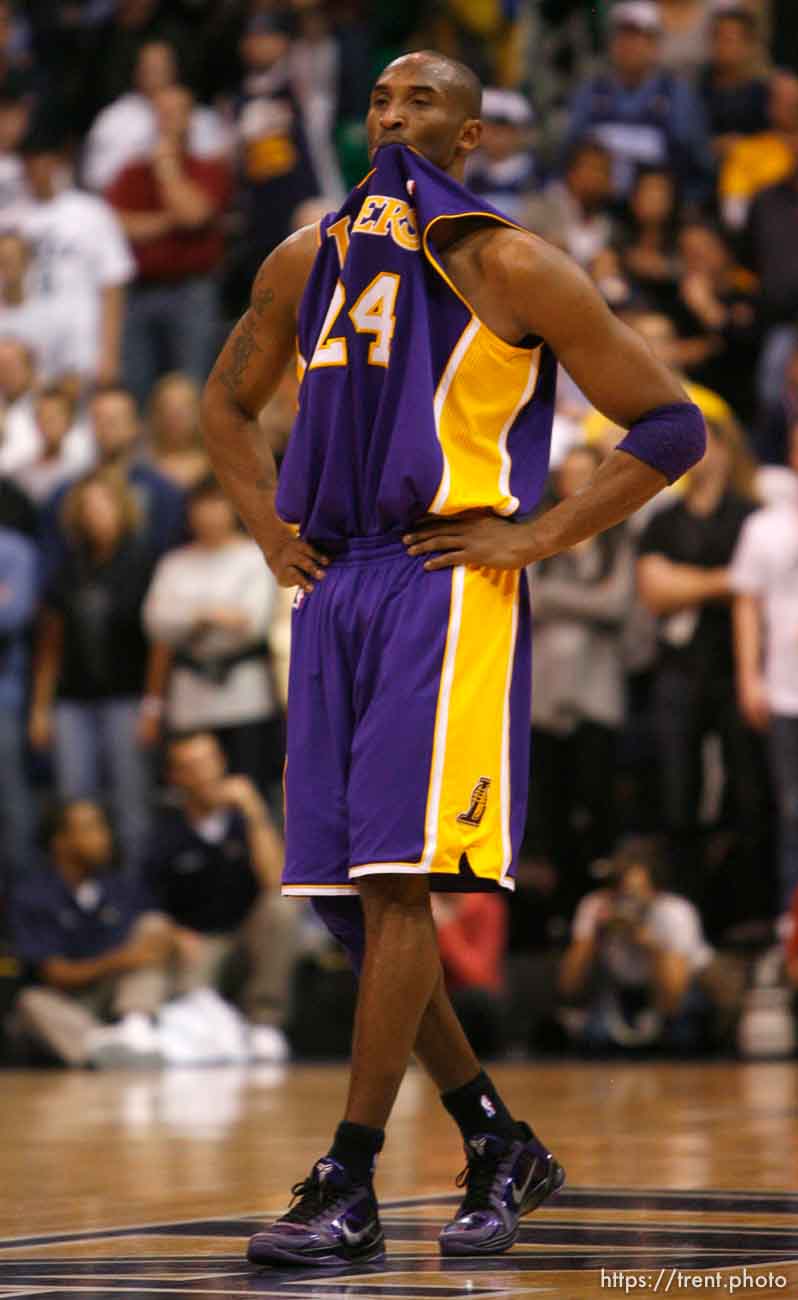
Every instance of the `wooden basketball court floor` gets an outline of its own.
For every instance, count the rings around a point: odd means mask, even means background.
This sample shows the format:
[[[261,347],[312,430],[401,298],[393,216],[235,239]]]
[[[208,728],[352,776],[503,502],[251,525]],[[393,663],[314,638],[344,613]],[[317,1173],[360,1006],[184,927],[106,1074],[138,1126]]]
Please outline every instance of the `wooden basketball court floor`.
[[[0,1297],[35,1296],[57,1300],[141,1300],[188,1292],[194,1300],[247,1296],[283,1300],[450,1300],[706,1294],[798,1297],[798,1071],[795,1064],[544,1064],[498,1066],[493,1072],[516,1113],[532,1122],[568,1168],[568,1184],[549,1204],[524,1220],[520,1241],[509,1255],[490,1260],[441,1261],[436,1234],[459,1198],[452,1181],[464,1161],[457,1137],[430,1084],[414,1070],[403,1085],[377,1175],[388,1248],[385,1263],[332,1273],[250,1268],[243,1259],[246,1238],[262,1220],[286,1206],[289,1188],[325,1150],[345,1097],[346,1075],[342,1067],[178,1070],[95,1074],[76,1072],[0,1072]]]

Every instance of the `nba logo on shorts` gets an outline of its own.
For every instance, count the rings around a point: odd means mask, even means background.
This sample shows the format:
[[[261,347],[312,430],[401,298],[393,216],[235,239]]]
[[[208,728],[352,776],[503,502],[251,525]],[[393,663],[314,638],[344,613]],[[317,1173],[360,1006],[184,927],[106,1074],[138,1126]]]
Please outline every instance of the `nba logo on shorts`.
[[[476,827],[482,822],[487,806],[488,793],[491,782],[491,778],[481,777],[471,792],[469,808],[457,815],[457,822],[466,824]]]
[[[490,1099],[486,1094],[482,1094],[480,1098],[480,1106],[489,1118],[495,1117],[496,1113],[496,1109]]]

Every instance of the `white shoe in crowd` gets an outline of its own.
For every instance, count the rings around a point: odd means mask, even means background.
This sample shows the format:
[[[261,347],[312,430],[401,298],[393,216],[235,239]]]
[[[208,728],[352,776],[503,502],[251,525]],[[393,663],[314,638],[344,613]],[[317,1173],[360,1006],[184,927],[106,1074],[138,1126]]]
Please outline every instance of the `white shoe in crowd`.
[[[87,1044],[87,1063],[97,1068],[144,1067],[160,1066],[163,1062],[158,1031],[150,1018],[140,1013],[129,1013],[117,1024],[96,1029],[90,1034]]]
[[[288,1060],[290,1056],[290,1049],[288,1041],[284,1033],[278,1028],[268,1025],[250,1025],[249,1040],[250,1059],[254,1062],[264,1062],[279,1064]]]

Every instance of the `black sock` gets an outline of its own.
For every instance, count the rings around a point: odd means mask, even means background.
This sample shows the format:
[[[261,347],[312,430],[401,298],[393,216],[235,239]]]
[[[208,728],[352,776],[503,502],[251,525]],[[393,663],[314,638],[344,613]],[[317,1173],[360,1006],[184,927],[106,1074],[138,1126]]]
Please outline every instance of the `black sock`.
[[[377,1155],[382,1149],[384,1141],[384,1130],[354,1123],[343,1121],[338,1126],[329,1156],[345,1167],[356,1184],[370,1184]]]
[[[467,1084],[440,1095],[442,1102],[457,1124],[466,1142],[474,1136],[488,1133],[514,1141],[519,1135],[519,1126],[508,1110],[487,1073],[483,1070]]]

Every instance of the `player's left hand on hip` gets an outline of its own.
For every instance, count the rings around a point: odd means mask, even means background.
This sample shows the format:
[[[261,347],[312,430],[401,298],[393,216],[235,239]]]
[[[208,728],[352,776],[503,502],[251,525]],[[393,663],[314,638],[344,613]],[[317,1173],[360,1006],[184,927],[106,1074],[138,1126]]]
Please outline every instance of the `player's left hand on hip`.
[[[481,514],[476,516],[454,517],[417,526],[416,530],[404,536],[403,540],[410,555],[419,556],[430,555],[424,566],[427,570],[438,570],[462,565],[503,569],[519,569],[525,566],[522,531],[519,526],[498,516]]]

